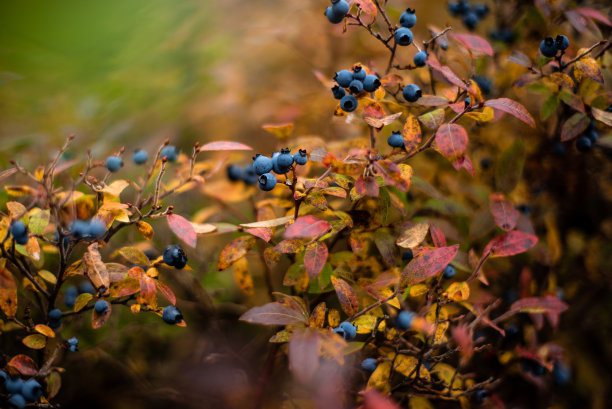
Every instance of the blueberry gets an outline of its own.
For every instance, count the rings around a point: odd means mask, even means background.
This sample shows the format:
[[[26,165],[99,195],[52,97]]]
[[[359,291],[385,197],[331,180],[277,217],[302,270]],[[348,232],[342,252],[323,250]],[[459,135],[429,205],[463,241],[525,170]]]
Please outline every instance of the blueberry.
[[[493,30],[489,33],[490,37],[495,40],[500,41],[504,43],[510,43],[514,41],[515,36],[513,31],[507,28],[501,28]]]
[[[457,2],[449,2],[448,6],[448,10],[452,16],[457,16],[461,15],[465,13],[469,10],[469,5],[465,0],[461,0]]]
[[[163,148],[161,154],[161,158],[166,157],[167,162],[175,162],[178,158],[179,154],[179,150],[174,146],[170,145]]]
[[[415,102],[422,96],[422,92],[418,85],[414,84],[409,84],[404,87],[403,92],[403,97],[409,102]]]
[[[287,168],[283,168],[281,169],[278,165],[277,159],[278,159],[279,152],[276,152],[276,155],[273,155],[272,159],[273,165],[273,172],[280,175],[283,174],[287,173],[289,169]]]
[[[71,285],[67,286],[64,292],[64,302],[67,307],[72,308],[74,307],[76,300],[78,296],[78,290],[75,286]]]
[[[519,328],[514,324],[510,324],[505,330],[505,336],[508,337],[512,337],[518,334],[519,332]]]
[[[242,174],[242,169],[238,166],[234,164],[230,164],[232,165],[227,166],[226,170],[228,179],[233,182],[235,182],[241,180],[243,175]]]
[[[22,221],[18,220],[11,222],[10,230],[10,234],[14,237],[19,237],[26,236],[27,238],[27,227]]]
[[[346,332],[341,327],[337,327],[333,329],[333,332],[338,334],[339,335],[344,339],[346,339]]]
[[[88,237],[89,233],[89,224],[86,222],[82,220],[77,219],[72,222],[70,226],[70,229],[72,237],[77,240]]]
[[[491,165],[491,161],[489,158],[485,157],[480,160],[480,166],[483,170],[487,170]]]
[[[70,353],[71,352],[77,352],[78,350],[78,346],[79,342],[77,338],[75,337],[73,337],[67,340],[67,341]]]
[[[353,79],[356,80],[362,81],[366,78],[367,74],[365,70],[360,66],[358,65],[353,68]]]
[[[23,386],[24,382],[21,378],[17,377],[10,377],[6,380],[5,385],[5,389],[8,394],[20,394],[22,391]]]
[[[146,163],[148,159],[148,153],[145,151],[141,149],[137,149],[133,154],[132,158],[135,164],[140,165]]]
[[[403,46],[407,46],[411,44],[413,40],[413,34],[411,30],[405,27],[400,27],[395,33],[395,41],[397,45]]]
[[[42,388],[39,382],[34,379],[30,379],[24,383],[22,390],[22,394],[25,399],[30,402],[35,402],[39,400],[43,393]]]
[[[355,326],[347,321],[343,321],[339,326],[344,332],[345,333],[344,337],[347,341],[351,340],[355,338],[357,334],[357,330]]]
[[[612,112],[612,105],[611,105],[607,107],[605,111],[608,112]]]
[[[367,358],[362,361],[361,366],[362,369],[369,372],[373,372],[376,369],[377,365],[377,360],[374,358]]]
[[[0,386],[4,386],[8,378],[8,376],[5,371],[0,371]]]
[[[106,159],[106,168],[111,172],[116,172],[120,170],[123,165],[123,161],[121,157],[115,156],[111,156]]]
[[[466,108],[470,106],[471,104],[471,99],[470,97],[466,97],[464,100],[464,104]]]
[[[477,75],[473,77],[473,79],[477,84],[479,88],[483,94],[488,95],[491,93],[492,89],[492,83],[490,79],[486,77]]]
[[[489,9],[487,5],[480,3],[482,4],[477,4],[472,7],[472,11],[476,14],[476,16],[480,19],[484,18],[489,13]]]
[[[522,213],[526,215],[529,215],[531,212],[531,206],[527,204],[521,204],[517,206],[517,210]]]
[[[166,323],[174,325],[175,324],[180,323],[183,319],[182,313],[181,312],[176,306],[172,305],[165,307],[162,313],[162,318]]]
[[[388,137],[387,141],[388,145],[394,148],[400,148],[404,147],[404,142],[402,134],[398,132],[394,132]]]
[[[57,329],[62,325],[61,320],[57,320],[59,321],[50,321],[48,322],[48,326],[52,329]]]
[[[532,373],[536,376],[542,376],[546,374],[546,368],[542,365],[538,363],[535,363],[532,368]]]
[[[101,220],[96,218],[91,220],[88,227],[89,236],[94,238],[98,238],[102,236],[106,231],[106,224]]]
[[[334,24],[338,24],[339,23],[343,20],[344,16],[340,14],[335,14],[333,11],[332,7],[327,7],[324,14],[327,17],[328,21]]]
[[[260,189],[264,191],[270,191],[276,186],[277,182],[277,180],[275,176],[271,173],[265,173],[259,177],[258,182]]]
[[[413,252],[411,249],[408,249],[403,251],[401,256],[403,261],[407,263],[411,261],[413,258],[414,257]]]
[[[335,85],[332,89],[332,91],[334,98],[339,100],[340,99],[344,96],[346,95],[346,93],[344,89],[337,85]]]
[[[583,135],[576,140],[576,148],[581,152],[587,152],[591,149],[592,145],[591,139],[590,139],[586,136]]]
[[[415,66],[420,67],[421,67],[426,65],[427,53],[425,50],[420,50],[422,51],[419,51],[415,54],[413,59]]]
[[[349,85],[349,91],[353,94],[358,94],[362,91],[363,91],[364,86],[363,82],[362,82],[358,80],[353,80]]]
[[[364,80],[363,83],[363,89],[368,92],[373,92],[377,90],[381,85],[380,81],[376,75],[367,75]]]
[[[257,155],[254,160],[253,165],[253,170],[254,168],[256,174],[259,175],[270,172],[272,169],[272,161],[269,157],[261,155]]]
[[[569,47],[570,43],[570,42],[567,36],[563,35],[558,35],[555,40],[555,44],[558,49],[561,50],[565,50]]]
[[[554,365],[552,374],[553,376],[553,382],[558,385],[565,385],[569,383],[571,379],[571,370],[566,364],[561,361],[557,361]]]
[[[251,164],[244,169],[243,178],[244,183],[248,185],[253,185],[257,183],[257,180],[258,176],[255,172],[253,168],[252,164]]]
[[[294,154],[293,153],[293,157],[295,164],[305,166],[308,160],[307,154],[307,151],[303,149],[300,149],[299,151]]]
[[[84,281],[79,284],[79,291],[80,293],[84,293],[95,294],[96,292],[96,290],[92,283],[89,281]]]
[[[354,111],[357,107],[358,106],[358,102],[354,95],[345,95],[340,101],[340,106],[342,110],[346,112],[350,112]]]
[[[279,168],[283,169],[284,168],[289,168],[293,163],[293,156],[288,148],[283,148],[277,158],[277,163]]]
[[[168,245],[164,250],[163,255],[163,259],[164,263],[170,266],[173,266],[178,269],[182,269],[186,265],[187,261],[187,257],[182,248],[178,245]]]
[[[469,29],[471,30],[475,29],[479,22],[479,19],[476,13],[470,11],[464,15],[462,21],[465,26]]]
[[[349,70],[344,69],[335,73],[334,79],[338,84],[340,87],[347,88],[353,79],[353,72]]]
[[[99,314],[105,314],[108,312],[109,306],[108,302],[105,300],[98,300],[94,305],[94,310]]]
[[[415,315],[414,313],[409,311],[403,310],[397,315],[396,319],[396,323],[398,327],[402,330],[406,330],[410,328],[412,324]]]
[[[415,10],[413,9],[408,8],[407,10],[403,12],[400,16],[399,22],[402,27],[409,28],[413,27],[416,23],[417,22],[417,18],[415,12]]]
[[[550,37],[548,37],[541,41],[540,46],[539,48],[541,53],[545,56],[550,58],[555,56],[556,55],[558,50],[557,47],[556,43],[554,39]]]
[[[20,394],[13,394],[8,400],[11,409],[21,409],[25,408],[26,404],[26,401],[24,397]]]
[[[586,136],[592,143],[593,144],[597,142],[599,136],[596,128],[592,127],[590,127],[585,131],[584,136]]]
[[[60,309],[56,308],[53,309],[48,312],[48,319],[52,321],[57,321],[61,319],[62,317],[62,313]]]
[[[443,277],[448,279],[454,277],[456,271],[453,265],[447,265],[444,270],[443,273]]]
[[[481,404],[485,402],[488,396],[488,392],[486,390],[482,389],[479,389],[474,392],[473,397],[475,403]]]

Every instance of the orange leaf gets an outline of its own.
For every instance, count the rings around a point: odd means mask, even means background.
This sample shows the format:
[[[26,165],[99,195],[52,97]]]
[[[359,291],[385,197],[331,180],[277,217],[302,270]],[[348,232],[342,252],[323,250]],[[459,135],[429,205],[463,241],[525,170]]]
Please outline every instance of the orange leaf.
[[[443,270],[452,260],[456,255],[460,245],[454,245],[447,247],[442,247],[433,249],[429,249],[417,255],[412,261],[407,264],[402,273],[402,280],[406,281],[406,285],[413,285],[421,282]]]
[[[531,115],[523,105],[513,100],[506,98],[499,98],[485,101],[484,106],[488,106],[500,111],[502,111],[512,115],[524,122],[530,126],[535,128],[535,121]]]
[[[195,248],[197,241],[197,235],[193,226],[188,220],[181,216],[176,214],[169,214],[167,217],[168,224],[172,231],[182,240],[191,247]]]
[[[447,81],[456,86],[470,93],[469,87],[447,66],[442,66],[438,60],[433,53],[428,55],[427,62],[426,60],[428,66],[442,75]]]
[[[34,328],[37,332],[45,336],[50,338],[54,338],[55,334],[53,330],[46,325],[42,324],[36,324]]]
[[[254,228],[246,229],[245,232],[260,238],[266,242],[269,242],[271,238],[272,234],[272,230],[268,228],[264,227],[260,227],[258,228]]]
[[[284,140],[288,139],[292,132],[294,128],[294,123],[284,123],[280,124],[265,124],[261,127],[266,131],[270,133],[279,139],[284,141]]]
[[[176,303],[176,297],[173,291],[165,284],[158,280],[155,280],[155,284],[157,288],[158,291],[162,293],[167,300],[173,305],[177,304]]]
[[[506,231],[514,229],[520,215],[519,211],[507,200],[503,194],[499,193],[494,193],[489,196],[490,206],[490,210],[497,226]]]
[[[320,236],[331,228],[331,225],[326,221],[318,218],[314,216],[309,215],[297,218],[294,223],[288,226],[285,232],[285,239],[308,238],[314,238]]]
[[[14,317],[17,311],[18,304],[17,303],[17,284],[13,276],[5,266],[6,260],[0,260],[0,308],[8,318]]]
[[[379,193],[379,187],[375,177],[369,176],[365,178],[361,174],[356,181],[355,186],[355,191],[360,195],[366,195],[374,197],[378,197]]]
[[[254,288],[253,279],[251,274],[249,270],[247,259],[243,257],[235,262],[233,266],[233,271],[234,279],[236,283],[241,290],[245,295],[250,296],[254,294]]]
[[[415,150],[420,145],[422,138],[422,133],[420,125],[416,117],[409,113],[402,131],[404,141],[404,145],[407,152],[411,152]]]
[[[110,282],[110,277],[105,265],[102,260],[98,248],[98,243],[94,242],[89,246],[87,251],[83,256],[83,261],[86,268],[85,274],[97,290],[101,290],[105,291],[109,288]]]
[[[241,236],[228,243],[225,247],[221,252],[218,263],[217,268],[219,271],[224,270],[231,266],[235,262],[239,259],[245,256],[250,249],[254,246],[255,242],[254,237],[248,236]]]
[[[342,279],[335,276],[331,276],[331,281],[334,288],[338,297],[340,303],[345,313],[350,316],[358,312],[359,306],[356,294],[352,288],[347,282]]]
[[[515,255],[522,253],[534,246],[538,241],[537,237],[533,235],[519,231],[511,231],[495,238],[490,242],[487,245],[484,250],[485,255],[489,251],[492,257],[498,257]]]
[[[250,146],[237,142],[229,141],[214,141],[216,142],[211,142],[200,147],[200,151],[209,151],[230,150],[253,150]]]
[[[328,255],[328,249],[324,242],[314,242],[306,247],[304,255],[304,266],[311,279],[315,278],[320,274],[327,259]]]
[[[148,240],[152,240],[154,232],[153,228],[148,223],[143,221],[140,221],[136,223],[136,227],[138,231],[144,238]]]
[[[33,376],[37,374],[38,370],[35,362],[29,357],[25,355],[16,355],[8,362],[7,366],[11,367],[17,371],[21,374],[27,376]]]
[[[377,9],[372,0],[355,0],[355,4],[366,14],[372,16],[370,17],[375,18],[377,14]]]
[[[464,154],[468,144],[468,136],[466,131],[462,126],[455,124],[449,124],[441,125],[436,133],[435,140],[437,148],[442,154],[444,156],[451,161],[460,157]]]

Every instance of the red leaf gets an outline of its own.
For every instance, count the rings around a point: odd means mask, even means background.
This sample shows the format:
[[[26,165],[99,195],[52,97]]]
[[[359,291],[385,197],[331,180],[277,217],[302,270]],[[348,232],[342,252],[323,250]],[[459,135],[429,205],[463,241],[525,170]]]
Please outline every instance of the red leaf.
[[[402,273],[402,279],[406,281],[408,286],[419,283],[436,274],[443,270],[452,260],[456,255],[460,246],[457,244],[452,246],[425,250],[425,251],[419,254],[410,262],[406,266]]]
[[[365,178],[361,174],[356,181],[355,186],[355,191],[360,195],[365,195],[374,197],[378,197],[379,191],[379,187],[377,182],[375,178],[371,176]]]
[[[157,308],[156,289],[156,284],[154,279],[150,277],[146,274],[141,274],[139,279],[140,283],[140,291],[137,298],[137,302],[142,305],[146,305],[152,308]]]
[[[193,226],[188,220],[181,216],[176,214],[169,214],[167,217],[168,224],[172,231],[182,240],[191,247],[195,247],[197,242],[197,235]]]
[[[587,29],[586,25],[588,24],[588,20],[584,16],[573,10],[569,10],[565,12],[565,15],[568,20],[577,31],[583,34]]]
[[[304,258],[304,262],[305,268],[308,273],[310,278],[313,279],[319,275],[323,268],[327,259],[328,255],[328,249],[324,242],[314,242],[306,247]]]
[[[452,163],[453,167],[458,171],[462,169],[465,169],[472,177],[475,176],[475,170],[472,162],[468,155],[464,154],[453,161],[452,161]]]
[[[495,238],[490,242],[487,245],[484,250],[484,253],[490,252],[492,257],[510,256],[522,253],[534,246],[538,241],[537,237],[533,235],[519,231],[511,231]]]
[[[452,161],[462,156],[467,148],[468,142],[468,136],[466,130],[461,126],[456,124],[452,124],[445,124],[439,127],[436,133],[435,140],[438,150],[448,159]]]
[[[451,34],[451,36],[454,40],[458,42],[468,49],[468,51],[475,51],[483,53],[493,57],[493,49],[487,40],[477,35],[473,34]]]
[[[438,72],[447,80],[452,84],[470,93],[469,87],[447,66],[442,66],[437,59],[433,54],[428,54],[427,63],[429,67]]]
[[[520,215],[519,211],[507,200],[503,194],[499,193],[494,193],[489,196],[490,204],[490,210],[497,226],[506,231],[514,229]]]
[[[372,0],[355,0],[355,4],[357,4],[359,8],[361,8],[364,13],[369,15],[373,17],[373,18],[376,17],[377,11],[377,9]]]
[[[342,279],[335,276],[331,276],[331,281],[334,288],[338,297],[340,303],[345,313],[350,316],[358,312],[359,306],[356,294],[352,288],[347,282]]]
[[[308,321],[308,317],[305,317],[303,313],[297,309],[292,307],[286,303],[276,302],[272,302],[258,307],[254,307],[249,310],[240,317],[240,320],[252,323],[266,325],[305,325]]]
[[[289,368],[298,381],[305,383],[311,381],[319,366],[319,341],[320,339],[318,331],[307,329],[299,329],[293,332],[288,348]]]
[[[362,395],[364,399],[363,409],[399,409],[399,406],[393,401],[389,398],[383,395],[379,392],[374,389],[370,389],[365,391]]]
[[[200,151],[209,151],[230,150],[253,150],[250,146],[237,142],[229,141],[214,141],[216,142],[211,142],[204,145],[200,147]]]
[[[597,20],[609,26],[612,26],[612,23],[607,17],[597,10],[590,8],[577,8],[573,11],[577,12],[586,17]]]
[[[578,112],[571,116],[570,118],[566,120],[562,127],[561,134],[561,141],[567,141],[575,138],[583,132],[589,126],[590,120],[585,114]]]
[[[16,355],[8,362],[7,366],[11,367],[23,375],[28,376],[32,376],[37,375],[38,371],[36,363],[29,357],[25,355]]]
[[[473,352],[473,338],[466,324],[461,324],[452,329],[451,332],[453,338],[457,344],[462,355],[462,359],[467,360],[472,356]]]
[[[318,218],[314,216],[309,215],[297,218],[294,223],[288,226],[285,232],[285,239],[306,238],[314,238],[320,236],[331,228],[331,225],[326,221]]]
[[[554,296],[549,295],[544,297],[533,297],[523,298],[513,303],[510,308],[510,311],[517,312],[540,313],[550,312],[559,313],[566,311],[569,307],[568,305]]]
[[[434,224],[430,224],[429,231],[433,242],[436,247],[445,247],[447,246],[447,242],[444,234],[440,228],[439,228]]]
[[[271,238],[272,234],[272,230],[268,228],[264,227],[260,227],[256,228],[249,228],[244,231],[252,235],[260,238],[266,242],[269,242]]]
[[[527,124],[532,127],[535,127],[535,122],[533,118],[523,105],[513,100],[506,98],[499,98],[485,101],[484,106],[488,106],[501,111],[505,112],[514,116]]]
[[[157,287],[157,290],[162,293],[167,300],[173,305],[177,304],[176,303],[176,297],[173,291],[165,284],[158,280],[154,280]]]

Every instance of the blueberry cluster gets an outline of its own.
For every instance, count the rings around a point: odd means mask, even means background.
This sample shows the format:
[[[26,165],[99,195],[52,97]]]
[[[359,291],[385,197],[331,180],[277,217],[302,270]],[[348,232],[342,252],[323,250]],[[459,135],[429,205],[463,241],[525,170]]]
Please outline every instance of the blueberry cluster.
[[[72,222],[69,227],[71,236],[76,240],[87,239],[96,239],[102,236],[106,231],[106,224],[102,220],[94,218],[88,221],[80,220],[78,219]]]
[[[380,87],[381,83],[377,76],[372,74],[368,75],[363,67],[357,65],[351,70],[345,69],[335,73],[334,78],[337,85],[332,88],[334,98],[340,100],[340,106],[343,111],[348,112],[354,111],[358,107],[357,95],[364,91],[369,92],[374,92]]]
[[[183,317],[181,312],[175,305],[171,305],[164,308],[162,312],[162,318],[165,323],[172,325],[177,324],[183,321]]]
[[[75,337],[73,337],[67,340],[67,342],[68,348],[70,352],[77,352],[78,350],[78,346],[79,342],[77,338]]]
[[[48,326],[53,329],[57,329],[61,326],[61,322],[62,314],[61,310],[57,308],[54,308],[48,312]]]
[[[21,409],[26,407],[27,403],[38,402],[42,396],[43,392],[42,386],[40,384],[36,379],[31,378],[26,381],[17,376],[9,376],[5,371],[0,371],[0,385],[9,396],[8,402],[11,409]]]
[[[235,164],[231,164],[226,167],[227,176],[230,181],[235,182],[241,181],[248,185],[253,185],[257,183],[257,175],[254,170],[252,164],[245,167],[240,166]]]
[[[333,332],[336,333],[341,336],[344,340],[348,341],[352,340],[356,337],[357,333],[357,328],[352,324],[347,321],[344,321],[337,327],[333,329]]]
[[[283,175],[290,171],[294,165],[305,165],[308,160],[307,151],[303,149],[299,149],[297,153],[291,154],[290,148],[283,148],[278,152],[274,152],[271,157],[259,154],[254,157],[252,167],[255,173],[259,178],[257,179],[259,188],[264,191],[271,191],[277,185],[277,179],[275,175]]]
[[[409,8],[401,14],[399,21],[401,27],[396,30],[394,36],[395,43],[400,46],[406,46],[410,45],[413,41],[414,37],[412,32],[410,29],[416,24],[417,20],[416,14],[414,9]]]
[[[331,23],[336,24],[340,23],[344,18],[347,14],[350,8],[349,4],[344,0],[331,0],[331,6],[327,7],[324,14]]]
[[[481,3],[470,5],[466,0],[461,0],[457,1],[448,2],[448,10],[452,16],[458,17],[462,17],[462,22],[467,29],[474,30],[480,21],[488,15],[489,9],[487,5]]]
[[[593,124],[592,120],[588,127],[581,136],[576,139],[576,149],[579,151],[584,153],[590,151],[593,145],[597,142],[599,135],[594,123]]]
[[[568,37],[564,35],[559,35],[554,39],[551,37],[547,37],[541,41],[539,48],[541,53],[546,57],[551,58],[556,57],[559,51],[563,52],[569,47],[570,43]]]
[[[163,256],[163,260],[166,265],[175,267],[176,269],[180,269],[184,268],[188,260],[186,255],[183,249],[178,245],[169,245],[164,249]]]
[[[29,238],[27,226],[22,222],[18,220],[12,221],[9,231],[14,240],[18,244],[23,245],[27,244]]]

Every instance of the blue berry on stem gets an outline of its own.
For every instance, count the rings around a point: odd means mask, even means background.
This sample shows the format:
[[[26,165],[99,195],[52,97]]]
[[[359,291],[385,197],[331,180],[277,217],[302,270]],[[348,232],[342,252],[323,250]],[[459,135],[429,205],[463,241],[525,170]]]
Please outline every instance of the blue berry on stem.
[[[330,6],[326,8],[324,15],[327,17],[328,21],[334,24],[339,24],[337,23],[343,22],[342,21],[344,17],[343,15],[334,13],[332,7]]]
[[[244,169],[243,178],[244,183],[248,185],[254,185],[257,183],[257,179],[258,177],[253,168],[252,164],[250,165],[249,165]]]
[[[163,260],[166,265],[172,266],[178,269],[182,269],[186,265],[187,261],[187,257],[182,248],[178,245],[169,245],[164,249],[163,256]]]
[[[417,22],[417,18],[415,12],[415,10],[413,9],[408,8],[407,10],[403,12],[400,16],[399,22],[402,27],[409,28],[413,27],[416,23]]]
[[[70,226],[70,229],[72,237],[77,240],[87,237],[89,234],[89,224],[86,222],[82,220],[77,219],[72,222]]]
[[[362,361],[361,366],[362,369],[369,372],[373,372],[376,369],[377,365],[377,360],[374,358],[367,358]]]
[[[145,151],[141,149],[137,149],[133,154],[132,158],[135,164],[140,165],[146,163],[148,159],[148,153]]]
[[[121,157],[115,156],[111,156],[106,159],[106,167],[108,171],[112,172],[116,172],[120,170],[123,165],[123,161]]]
[[[98,238],[102,236],[106,231],[106,225],[101,219],[95,218],[90,221],[88,228],[88,235],[93,238]]]
[[[306,164],[308,160],[307,151],[304,149],[300,149],[299,151],[294,154],[293,155],[294,160],[295,164],[300,165],[302,166]]]
[[[340,101],[340,107],[343,111],[347,112],[351,112],[355,110],[358,106],[358,102],[354,95],[345,95]]]
[[[105,314],[108,312],[109,306],[108,302],[105,300],[98,300],[94,305],[94,310],[99,314]]]
[[[415,314],[414,313],[409,311],[404,310],[400,312],[396,318],[396,323],[398,327],[402,330],[406,330],[410,328],[412,325],[413,320],[415,316]]]
[[[18,394],[13,394],[8,400],[11,409],[22,409],[26,407],[26,401],[24,397],[21,394],[17,393]]]
[[[488,395],[488,393],[486,390],[482,389],[479,389],[475,391],[473,397],[475,403],[479,403],[480,404],[484,403],[487,399]]]
[[[23,386],[24,382],[21,378],[17,377],[10,377],[6,380],[5,385],[5,389],[7,393],[12,394],[20,394],[22,391]]]
[[[10,233],[13,237],[14,241],[18,244],[23,245],[27,244],[29,238],[27,232],[27,227],[22,221],[16,220],[11,224],[10,229]]]
[[[488,96],[491,93],[492,89],[492,83],[490,79],[486,77],[477,75],[473,77],[473,79],[477,84],[482,93]]]
[[[592,144],[591,139],[590,139],[586,136],[583,135],[576,140],[576,146],[577,150],[584,153],[590,151]]]
[[[72,308],[73,308],[75,303],[78,296],[78,290],[75,286],[71,285],[67,286],[64,292],[64,302],[67,307]]]
[[[269,157],[261,155],[257,155],[254,159],[253,165],[253,169],[254,169],[256,174],[259,175],[270,172],[272,169],[272,161]]]
[[[167,323],[172,325],[180,323],[183,319],[182,313],[181,312],[176,306],[172,305],[165,307],[163,311],[162,312],[162,319]]]
[[[394,132],[388,137],[387,141],[388,145],[394,148],[400,148],[404,147],[404,142],[403,135],[398,132]]]
[[[39,382],[34,379],[30,379],[25,382],[22,388],[22,394],[25,399],[30,402],[35,402],[39,400],[43,393],[42,388]]]
[[[90,281],[83,281],[79,286],[79,292],[81,293],[85,293],[94,294],[96,291],[94,287]]]
[[[353,79],[353,72],[349,70],[345,69],[335,73],[335,75],[333,79],[337,82],[340,87],[347,88]]]
[[[472,11],[476,14],[476,16],[480,19],[484,18],[489,13],[489,9],[487,5],[480,3],[482,4],[477,4],[472,7]]]
[[[403,89],[403,97],[409,102],[415,102],[422,96],[422,92],[418,85],[414,84],[407,84]]]
[[[230,164],[232,165],[227,166],[226,170],[228,179],[233,182],[235,182],[241,180],[243,175],[242,174],[242,169],[238,166],[234,164]]]
[[[402,261],[409,263],[414,257],[412,249],[407,249],[402,252]]]
[[[365,69],[362,68],[362,66],[358,65],[353,68],[353,79],[356,80],[362,81],[366,78],[367,74]]]
[[[357,336],[357,331],[356,327],[352,324],[346,321],[343,321],[338,327],[344,331],[344,339],[348,341],[353,339]]]
[[[48,319],[52,321],[57,321],[61,319],[62,315],[61,309],[55,308],[51,310],[50,310],[48,314]]]
[[[464,100],[464,104],[466,108],[470,106],[471,104],[471,99],[470,97],[466,97]]]
[[[259,177],[258,182],[260,189],[264,191],[270,191],[276,186],[277,182],[277,180],[273,173],[265,173]]]
[[[175,162],[178,158],[179,154],[179,150],[174,146],[170,145],[163,148],[161,154],[161,158],[166,157],[167,162]]]
[[[288,148],[283,148],[278,156],[276,160],[277,160],[278,166],[282,169],[286,168],[288,169],[293,163],[293,156]]]
[[[350,92],[353,94],[359,94],[364,88],[364,84],[359,80],[354,80],[350,83],[349,88]]]
[[[555,44],[558,49],[561,50],[565,50],[569,47],[570,43],[570,42],[567,36],[563,35],[558,35],[555,40]]]
[[[418,51],[414,56],[413,59],[415,66],[420,67],[424,66],[426,65],[427,53],[425,50],[420,50],[422,51]]]
[[[447,265],[444,270],[443,273],[443,277],[448,279],[454,277],[456,271],[453,265]]]
[[[539,48],[541,53],[546,57],[550,58],[554,57],[557,53],[558,49],[556,43],[554,39],[550,37],[548,37],[541,41],[540,46]]]
[[[363,89],[368,92],[373,92],[377,90],[380,87],[381,83],[377,76],[375,75],[367,75],[363,81]]]
[[[395,33],[395,41],[397,45],[403,46],[407,46],[411,44],[413,40],[413,35],[411,30],[405,27],[400,27]]]
[[[334,98],[339,100],[340,99],[346,95],[346,93],[344,89],[337,85],[336,84],[333,88],[332,86],[332,91]]]
[[[475,29],[479,22],[479,19],[476,13],[470,11],[464,15],[462,21],[465,26],[469,29],[471,30]]]

